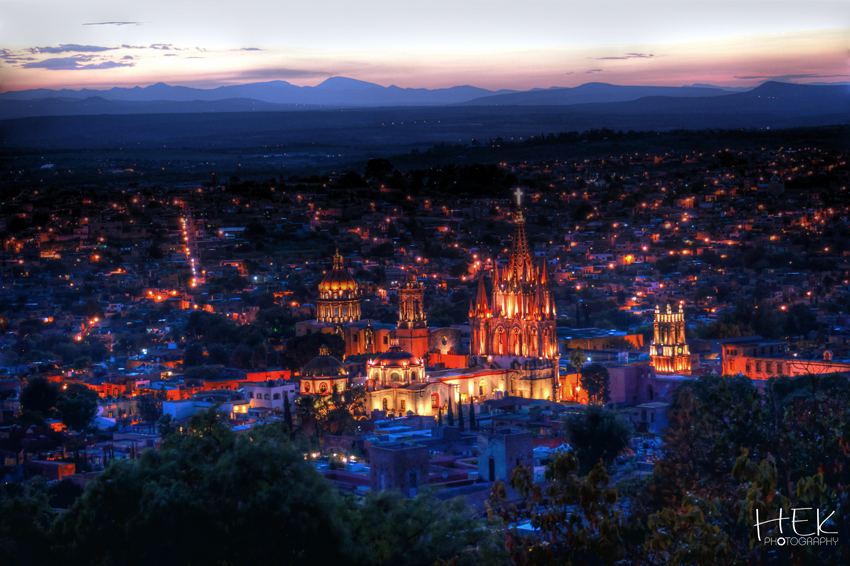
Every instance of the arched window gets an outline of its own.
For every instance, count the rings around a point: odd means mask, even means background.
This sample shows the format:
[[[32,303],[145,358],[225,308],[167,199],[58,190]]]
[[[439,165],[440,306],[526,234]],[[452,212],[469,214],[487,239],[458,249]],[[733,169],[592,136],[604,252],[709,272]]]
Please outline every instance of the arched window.
[[[431,395],[431,405],[432,409],[436,409],[440,407],[439,399],[439,395],[438,393],[434,393],[432,394]]]
[[[266,400],[269,400],[270,399],[270,395],[268,394],[266,394],[262,397]]]
[[[327,384],[326,383],[322,383],[320,386],[320,393],[322,394],[326,394],[328,390]]]
[[[522,335],[518,329],[514,329],[511,336],[511,355],[518,356],[523,356],[522,345]]]
[[[274,393],[273,396],[273,400],[280,400],[281,398],[281,397],[280,393]]]
[[[253,392],[248,392],[248,398],[253,400],[254,396]]]
[[[382,410],[386,412],[388,411],[388,399],[386,398],[385,397],[382,401]]]
[[[390,378],[390,379],[392,382],[396,382],[400,381],[400,374],[397,372],[392,372]]]
[[[411,381],[415,381],[417,378],[417,372],[415,371],[411,371],[410,373],[410,377]]]
[[[400,409],[402,413],[404,413],[406,409],[406,403],[404,399],[400,400]]]
[[[506,335],[503,329],[501,327],[497,329],[494,339],[494,350],[497,355],[506,355]]]

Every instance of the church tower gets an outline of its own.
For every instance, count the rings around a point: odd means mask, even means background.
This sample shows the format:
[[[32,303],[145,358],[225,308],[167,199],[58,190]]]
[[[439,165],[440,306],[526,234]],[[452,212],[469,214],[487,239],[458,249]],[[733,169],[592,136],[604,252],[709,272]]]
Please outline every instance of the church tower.
[[[483,273],[479,278],[475,303],[470,305],[469,317],[470,331],[470,353],[472,357],[485,357],[489,363],[495,362],[501,367],[525,367],[517,384],[512,381],[507,394],[537,398],[554,398],[554,385],[558,377],[558,349],[554,300],[550,287],[550,278],[545,260],[539,268],[534,265],[528,245],[522,209],[518,207],[512,244],[512,249],[508,263],[501,271],[494,265],[492,277],[492,299],[488,302]],[[521,204],[521,189],[516,190],[518,206]]]
[[[396,333],[400,348],[404,351],[409,352],[419,358],[423,358],[428,350],[428,338],[429,334],[424,309],[424,285],[416,281],[416,277],[410,272],[406,282],[398,288],[399,304],[399,318]]]
[[[678,312],[673,312],[671,306],[667,304],[665,313],[661,312],[660,307],[656,304],[655,313],[653,342],[650,347],[651,363],[657,373],[671,373],[687,375],[691,373],[691,361],[689,349],[685,336],[685,326],[683,306],[679,305]]]
[[[317,302],[317,322],[340,323],[351,322],[360,320],[360,300],[361,292],[356,281],[343,265],[343,259],[337,250],[334,256],[334,262],[332,270],[327,273],[319,285],[319,298]]]

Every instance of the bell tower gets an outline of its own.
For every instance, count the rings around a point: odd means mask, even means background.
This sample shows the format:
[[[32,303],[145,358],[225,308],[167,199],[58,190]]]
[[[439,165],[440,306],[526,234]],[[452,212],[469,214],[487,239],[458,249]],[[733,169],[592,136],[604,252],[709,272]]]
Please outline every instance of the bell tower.
[[[399,318],[396,333],[401,349],[414,355],[420,359],[428,352],[428,338],[429,334],[424,307],[424,285],[416,281],[416,277],[409,272],[407,280],[398,290],[399,300]]]
[[[691,371],[691,361],[689,349],[685,336],[685,324],[683,307],[680,302],[678,312],[673,312],[670,305],[666,304],[666,312],[661,312],[660,307],[656,304],[655,313],[653,342],[650,347],[651,363],[657,373],[672,373],[689,375]]]

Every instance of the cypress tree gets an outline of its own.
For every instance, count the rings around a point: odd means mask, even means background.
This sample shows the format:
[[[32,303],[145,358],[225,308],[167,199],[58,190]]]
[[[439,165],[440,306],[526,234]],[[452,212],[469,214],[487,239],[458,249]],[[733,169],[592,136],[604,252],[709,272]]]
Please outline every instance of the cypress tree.
[[[475,416],[474,406],[472,400],[470,399],[469,419],[470,425],[470,430],[472,431],[477,429],[477,424]]]
[[[463,406],[462,401],[458,403],[459,427],[460,431],[464,431],[465,430],[465,426],[463,412]]]
[[[442,409],[441,406],[438,410],[438,426],[442,428],[443,427],[442,414]]]
[[[448,401],[447,418],[449,426],[454,426],[454,419],[452,407],[452,402],[451,397],[450,395]]]
[[[290,402],[288,398],[288,394],[289,393],[285,392],[284,401],[284,420],[291,433],[293,430],[293,424],[291,412]]]

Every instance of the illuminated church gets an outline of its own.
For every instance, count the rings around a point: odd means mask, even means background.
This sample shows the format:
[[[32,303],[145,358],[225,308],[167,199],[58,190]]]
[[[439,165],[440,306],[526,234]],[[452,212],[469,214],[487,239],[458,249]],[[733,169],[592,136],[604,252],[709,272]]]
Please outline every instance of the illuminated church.
[[[651,363],[657,373],[673,373],[686,375],[691,373],[691,358],[688,345],[685,336],[685,324],[683,306],[679,305],[678,312],[673,312],[671,306],[667,303],[666,312],[662,313],[659,306],[655,306],[655,315],[653,340],[650,347]]]
[[[334,256],[333,269],[327,273],[319,285],[319,299],[317,303],[317,322],[337,323],[359,321],[361,316],[360,309],[361,292],[356,281],[343,265],[342,257],[337,250]]]
[[[296,323],[296,337],[319,333],[340,335],[343,339],[345,344],[345,356],[385,352],[389,347],[389,336],[396,327],[392,325],[361,319],[361,303],[363,292],[360,286],[343,263],[343,258],[337,250],[333,258],[333,267],[324,276],[318,286],[319,294],[316,311],[316,319],[311,321],[300,321]]]
[[[516,212],[512,249],[508,263],[501,271],[494,265],[492,280],[492,296],[488,299],[483,275],[479,277],[476,300],[470,307],[469,317],[470,333],[470,365],[492,368],[509,368],[520,371],[513,372],[507,393],[510,395],[542,399],[556,399],[556,385],[558,381],[559,355],[556,328],[556,315],[548,271],[545,260],[539,268],[535,266],[530,253],[525,230],[525,222],[521,209]],[[518,204],[522,193],[517,189]]]

